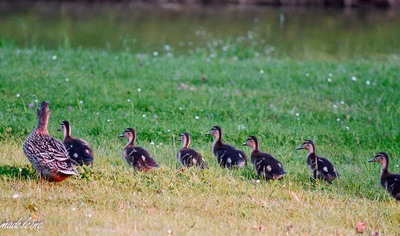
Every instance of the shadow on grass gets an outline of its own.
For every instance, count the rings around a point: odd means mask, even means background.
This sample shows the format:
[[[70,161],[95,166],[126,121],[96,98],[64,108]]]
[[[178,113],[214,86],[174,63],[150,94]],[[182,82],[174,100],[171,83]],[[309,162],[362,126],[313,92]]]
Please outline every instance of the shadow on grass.
[[[7,165],[2,165],[4,166],[0,166],[0,177],[4,180],[20,179],[29,180],[36,179],[39,177],[38,176],[35,169],[30,165],[23,166],[23,167]]]

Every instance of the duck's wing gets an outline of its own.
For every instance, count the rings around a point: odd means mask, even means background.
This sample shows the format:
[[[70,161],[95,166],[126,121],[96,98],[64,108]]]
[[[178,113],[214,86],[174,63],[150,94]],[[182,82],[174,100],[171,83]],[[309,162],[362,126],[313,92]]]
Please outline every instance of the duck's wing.
[[[135,160],[137,164],[147,169],[153,167],[157,167],[159,166],[157,162],[152,158],[147,150],[143,148],[139,147],[135,147],[134,149],[136,150],[136,156]]]
[[[275,179],[275,176],[278,176],[286,174],[281,163],[271,155],[267,153],[260,153],[255,157],[253,157],[256,170],[258,174],[263,176],[269,179]]]
[[[318,172],[321,173],[322,173],[324,179],[331,181],[337,178],[338,176],[338,174],[335,168],[331,162],[325,158],[319,156],[317,164],[318,166]]]

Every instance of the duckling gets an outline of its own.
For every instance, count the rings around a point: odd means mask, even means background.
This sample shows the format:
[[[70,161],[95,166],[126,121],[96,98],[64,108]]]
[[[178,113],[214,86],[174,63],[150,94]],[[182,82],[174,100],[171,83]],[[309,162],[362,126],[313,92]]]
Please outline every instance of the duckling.
[[[299,150],[305,149],[309,151],[309,153],[307,157],[307,163],[312,171],[313,173],[312,179],[322,179],[329,182],[330,184],[334,180],[339,176],[336,170],[331,162],[325,158],[318,156],[315,152],[315,147],[314,143],[310,140],[305,140],[303,144],[299,147],[296,149]]]
[[[135,130],[131,128],[127,128],[123,133],[118,136],[121,138],[125,137],[128,138],[128,143],[124,149],[123,151],[123,155],[126,160],[128,164],[134,168],[134,170],[147,172],[159,166],[156,161],[152,158],[147,150],[141,147],[137,147],[135,146],[136,136]]]
[[[63,131],[64,137],[63,143],[67,149],[72,160],[73,159],[78,165],[82,166],[84,164],[88,166],[90,165],[93,166],[94,159],[93,152],[89,144],[89,143],[82,139],[75,138],[71,136],[71,129],[70,125],[68,121],[65,120],[61,122],[60,130]]]
[[[50,182],[59,182],[64,180],[72,175],[78,175],[72,160],[69,155],[68,152],[62,142],[50,136],[47,128],[50,115],[50,110],[47,102],[41,102],[37,109],[38,123],[36,128],[32,131],[23,144],[23,151],[26,156],[38,173],[43,184],[44,179]]]
[[[190,144],[191,141],[189,133],[185,132],[183,133],[182,133],[180,138],[179,140],[183,142],[182,148],[179,150],[176,157],[180,164],[187,167],[195,166],[199,166],[201,169],[205,169],[209,168],[205,160],[200,153],[199,153],[193,149],[188,148]]]
[[[253,149],[251,153],[251,161],[254,165],[256,169],[258,175],[263,177],[264,179],[271,180],[281,179],[286,173],[283,168],[282,164],[270,154],[264,152],[260,152],[258,147],[259,147],[257,138],[254,136],[249,136],[247,140],[241,146],[249,146]]]
[[[381,172],[381,186],[387,190],[396,200],[400,200],[400,174],[394,174],[390,172],[388,168],[389,164],[389,157],[387,153],[383,152],[379,152],[376,156],[369,160],[368,162],[378,162],[380,163],[382,167]]]
[[[213,148],[213,152],[216,158],[217,158],[217,162],[223,167],[232,168],[232,167],[243,168],[245,164],[247,167],[247,158],[244,152],[240,150],[239,150],[232,146],[224,143],[222,140],[222,131],[220,127],[218,126],[213,126],[209,132],[206,133],[214,136]]]

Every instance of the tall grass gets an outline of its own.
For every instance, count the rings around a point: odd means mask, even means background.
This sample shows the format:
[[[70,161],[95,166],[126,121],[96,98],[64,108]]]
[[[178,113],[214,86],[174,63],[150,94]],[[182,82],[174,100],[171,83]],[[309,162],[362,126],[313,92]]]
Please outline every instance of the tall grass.
[[[2,221],[14,221],[32,216],[43,223],[43,228],[35,230],[13,229],[0,229],[2,235],[104,234],[126,235],[137,234],[160,235],[223,234],[252,235],[260,231],[268,235],[344,235],[355,234],[355,225],[360,221],[367,223],[367,233],[379,232],[383,235],[399,234],[400,207],[379,185],[379,165],[370,164],[366,161],[379,151],[388,151],[392,161],[390,168],[394,172],[399,172],[400,110],[398,95],[400,88],[400,69],[396,57],[382,60],[304,61],[264,56],[228,55],[201,50],[182,56],[170,54],[161,55],[75,50],[62,48],[52,51],[34,48],[25,50],[7,46],[0,48],[0,121],[0,174]],[[49,133],[61,140],[62,134],[56,130],[63,119],[70,120],[73,135],[90,141],[96,155],[94,168],[79,168],[80,176],[60,183],[47,183],[43,186],[21,150],[22,142],[36,125],[35,108],[40,101],[49,101],[51,112]],[[261,150],[271,153],[282,162],[288,174],[281,182],[258,182],[252,164],[242,170],[225,170],[218,166],[211,152],[212,138],[204,135],[214,125],[222,126],[224,141],[238,147],[251,135],[258,136]],[[149,173],[136,173],[123,161],[121,153],[126,141],[117,139],[127,126],[137,130],[137,145],[147,148],[159,163],[161,168]],[[342,177],[331,185],[320,181],[310,182],[305,152],[295,151],[304,139],[314,139],[318,153],[330,159]],[[211,168],[204,171],[194,169],[179,171],[175,155],[180,146],[178,136],[186,130],[192,137],[192,146],[204,155]]]

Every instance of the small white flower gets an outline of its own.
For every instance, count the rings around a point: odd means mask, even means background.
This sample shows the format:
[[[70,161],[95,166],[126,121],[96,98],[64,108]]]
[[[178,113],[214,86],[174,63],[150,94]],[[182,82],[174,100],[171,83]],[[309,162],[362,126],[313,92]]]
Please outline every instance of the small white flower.
[[[161,141],[159,144],[160,146],[164,144],[162,143]]]
[[[295,114],[298,118],[300,114],[298,113]]]
[[[141,88],[138,88],[137,91],[140,92],[141,92]]]
[[[239,132],[241,130],[245,130],[245,126],[243,124],[239,124],[238,127]]]
[[[309,73],[306,73],[305,76],[308,77],[309,77]]]
[[[344,100],[340,101],[340,104],[344,105],[346,103],[343,101]]]
[[[127,99],[127,102],[130,103],[132,101],[129,99]]]
[[[111,122],[111,120],[109,119],[107,119],[107,122]]]
[[[183,110],[183,108],[181,107],[179,107],[179,110]]]
[[[347,126],[345,127],[347,131],[348,130],[351,129]]]
[[[156,148],[159,148],[159,145],[156,145]]]
[[[99,112],[96,112],[96,115],[99,115]]]
[[[78,102],[81,104],[83,104],[83,101],[81,100]]]
[[[164,48],[166,51],[170,51],[171,50],[171,46],[167,44],[167,45],[164,46]]]
[[[92,216],[92,214],[86,214],[86,217],[91,218]]]
[[[65,81],[68,82],[69,80],[69,78],[66,78]]]
[[[199,116],[195,116],[195,119],[198,120],[199,120],[200,117]]]
[[[396,165],[397,169],[399,166],[400,165]]]
[[[335,119],[338,121],[336,122],[340,122],[340,118]]]
[[[19,197],[21,195],[17,194],[14,194],[13,197],[15,199]]]
[[[156,51],[154,53],[153,51],[153,56],[156,57],[160,54]]]
[[[35,99],[35,103],[38,103],[38,99]]]
[[[333,108],[335,108],[336,110],[337,106],[336,104],[335,104],[333,104]]]
[[[332,73],[329,73],[328,76],[331,77],[332,77]]]
[[[329,83],[333,81],[331,80],[333,79],[329,78],[327,80]]]
[[[20,97],[20,94],[18,92],[16,96],[19,97]]]
[[[168,129],[167,132],[170,132],[170,129]]]
[[[260,74],[264,74],[264,70],[260,70]]]
[[[146,114],[143,114],[142,117],[145,118],[146,116]]]
[[[154,144],[153,140],[152,142],[150,142],[151,145],[155,145]]]
[[[171,230],[167,230],[168,235],[169,234],[172,234],[173,231]]]
[[[260,180],[258,179],[257,178],[256,183],[260,183]]]
[[[77,209],[74,207],[72,207],[72,211],[75,211]]]
[[[57,60],[57,56],[55,55],[53,55],[52,58],[52,60]]]
[[[357,81],[357,78],[354,76],[352,76],[351,79],[353,81]]]
[[[367,80],[366,83],[366,85],[370,86],[369,85],[371,84],[369,80]]]

